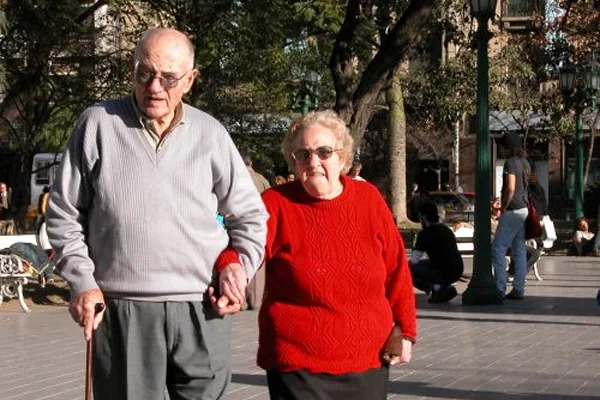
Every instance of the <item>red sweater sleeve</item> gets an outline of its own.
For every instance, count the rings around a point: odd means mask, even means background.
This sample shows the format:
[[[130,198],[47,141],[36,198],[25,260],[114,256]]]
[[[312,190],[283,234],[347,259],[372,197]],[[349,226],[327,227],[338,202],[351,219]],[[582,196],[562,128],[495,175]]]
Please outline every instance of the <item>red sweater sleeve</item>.
[[[236,263],[241,264],[239,257],[236,251],[230,245],[224,249],[220,254],[217,259],[215,263],[215,267],[216,271],[220,273],[224,269],[230,264]]]
[[[394,321],[400,328],[404,337],[416,344],[417,332],[416,313],[415,296],[404,243],[394,222],[393,217],[387,205],[383,203],[380,212],[385,237],[389,240],[386,247],[385,260],[387,268],[386,289],[386,295],[390,303],[392,310]]]

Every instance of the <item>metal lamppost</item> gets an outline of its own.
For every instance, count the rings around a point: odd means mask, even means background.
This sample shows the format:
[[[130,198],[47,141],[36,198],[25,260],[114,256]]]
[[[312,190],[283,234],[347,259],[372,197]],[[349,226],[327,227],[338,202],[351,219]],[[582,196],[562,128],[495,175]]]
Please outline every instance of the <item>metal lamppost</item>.
[[[594,107],[595,103],[595,96],[600,84],[600,69],[593,52],[588,63],[586,66],[579,66],[568,64],[561,68],[559,72],[559,87],[563,92],[567,108],[574,107],[576,116],[576,159],[575,172],[574,215],[575,219],[579,218],[584,216],[583,208],[584,198],[584,154],[583,131],[583,121],[582,114],[588,102]]]
[[[467,289],[462,296],[462,303],[469,305],[492,304],[502,304],[504,295],[497,290],[492,274],[491,251],[490,195],[490,161],[491,157],[489,125],[489,78],[488,43],[491,35],[488,29],[488,22],[495,16],[496,0],[469,0],[471,8],[471,15],[477,19],[478,29],[476,33],[477,51],[477,111],[476,116],[477,132],[475,220],[474,243],[473,274]]]
[[[309,71],[301,81],[302,87],[296,92],[292,93],[291,98],[292,110],[299,111],[304,115],[310,111],[318,108],[319,102],[319,86],[321,77],[316,71]]]

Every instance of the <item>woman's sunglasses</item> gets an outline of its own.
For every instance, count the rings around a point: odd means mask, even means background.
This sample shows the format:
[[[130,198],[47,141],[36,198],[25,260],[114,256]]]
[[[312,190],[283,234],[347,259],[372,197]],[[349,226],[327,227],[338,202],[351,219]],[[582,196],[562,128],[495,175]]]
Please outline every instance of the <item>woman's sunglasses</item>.
[[[296,161],[305,163],[309,161],[313,153],[317,155],[320,160],[326,160],[330,158],[333,154],[333,153],[341,151],[343,149],[335,149],[331,147],[327,146],[322,146],[315,149],[305,148],[301,148],[296,150],[292,152],[292,156]]]

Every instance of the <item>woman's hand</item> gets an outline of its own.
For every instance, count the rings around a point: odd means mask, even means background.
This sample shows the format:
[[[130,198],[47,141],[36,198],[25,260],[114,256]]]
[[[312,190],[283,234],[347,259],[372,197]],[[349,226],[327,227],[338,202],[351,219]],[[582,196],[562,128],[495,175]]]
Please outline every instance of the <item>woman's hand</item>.
[[[412,357],[412,342],[406,339],[402,339],[402,351],[401,355],[388,356],[388,358],[384,353],[384,359],[389,360],[388,362],[391,366],[410,362]]]

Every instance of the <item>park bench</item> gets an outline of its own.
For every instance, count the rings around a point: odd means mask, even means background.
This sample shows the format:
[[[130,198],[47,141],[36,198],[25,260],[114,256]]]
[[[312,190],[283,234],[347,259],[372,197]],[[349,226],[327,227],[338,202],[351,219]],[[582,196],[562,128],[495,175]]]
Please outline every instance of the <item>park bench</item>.
[[[28,264],[19,257],[11,254],[0,254],[0,306],[5,298],[17,298],[22,309],[26,312],[31,312],[25,302],[23,294],[23,286],[27,284],[32,275]]]
[[[461,224],[453,230],[457,241],[457,245],[460,252],[463,257],[472,257],[474,252],[474,248],[473,237],[474,232],[473,228],[467,225]],[[542,281],[543,280],[539,272],[537,261],[533,266],[533,271],[535,276],[538,281]],[[537,248],[536,240],[529,240],[528,243],[531,246]],[[552,248],[552,241],[551,241],[545,249]]]
[[[20,257],[9,253],[7,250],[10,246],[16,243],[26,243],[37,244],[36,235],[30,234],[25,235],[0,235],[0,306],[5,298],[18,298],[21,308],[26,312],[31,311],[24,301],[23,288],[31,279],[35,279],[41,273]]]

